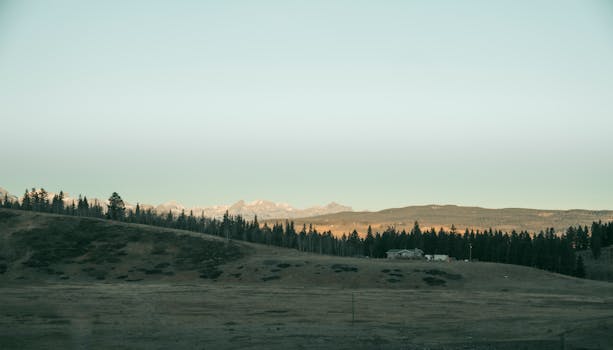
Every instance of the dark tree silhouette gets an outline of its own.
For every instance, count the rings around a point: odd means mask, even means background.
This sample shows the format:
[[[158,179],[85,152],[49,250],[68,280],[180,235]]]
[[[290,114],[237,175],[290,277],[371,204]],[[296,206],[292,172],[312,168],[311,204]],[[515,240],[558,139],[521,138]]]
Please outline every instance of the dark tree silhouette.
[[[125,215],[125,206],[124,202],[120,196],[117,192],[113,192],[109,199],[107,217],[112,220],[123,220]]]
[[[574,276],[581,278],[585,278],[586,275],[585,268],[583,260],[581,256],[578,256],[577,258],[575,271],[574,272]]]
[[[602,225],[599,221],[599,223],[593,223],[592,226],[592,230],[590,240],[590,248],[592,252],[594,259],[598,259],[600,257],[602,245]]]

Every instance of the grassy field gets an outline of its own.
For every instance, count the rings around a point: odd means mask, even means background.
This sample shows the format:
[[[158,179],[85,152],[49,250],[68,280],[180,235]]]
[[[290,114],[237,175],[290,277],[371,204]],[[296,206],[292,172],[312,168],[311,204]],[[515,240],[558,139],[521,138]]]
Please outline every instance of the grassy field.
[[[526,230],[530,232],[538,232],[552,226],[559,231],[565,231],[569,226],[586,225],[590,226],[593,221],[613,221],[613,211],[567,210],[546,210],[513,208],[501,209],[491,209],[476,207],[466,207],[451,205],[427,205],[388,209],[375,212],[344,212],[294,220],[296,227],[311,224],[320,231],[325,231],[329,230],[338,235],[349,233],[355,229],[362,235],[366,234],[368,225],[372,226],[373,230],[381,232],[391,225],[400,230],[404,229],[408,231],[412,228],[415,221],[419,222],[422,229],[434,228],[438,230],[441,226],[448,230],[453,225],[462,233],[466,228],[484,230],[491,228],[510,232],[514,230]],[[271,223],[284,220],[266,220],[266,222]]]
[[[488,263],[437,263],[328,257],[246,243],[228,243],[220,239],[179,231],[85,219],[1,210],[0,215],[0,263],[5,266],[0,276],[0,349],[289,349],[560,349],[563,340],[565,349],[613,349],[613,284],[572,278],[526,267]]]

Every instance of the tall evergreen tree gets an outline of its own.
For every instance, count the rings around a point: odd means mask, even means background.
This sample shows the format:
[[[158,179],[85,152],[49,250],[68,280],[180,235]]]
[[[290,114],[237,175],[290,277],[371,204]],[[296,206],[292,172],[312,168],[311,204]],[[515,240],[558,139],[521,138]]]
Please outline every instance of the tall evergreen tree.
[[[5,193],[4,200],[2,204],[3,207],[6,208],[11,208],[11,203],[8,196],[8,193]]]
[[[584,259],[580,256],[577,257],[575,272],[574,275],[577,277],[581,278],[585,278],[586,276],[585,266],[583,260]]]
[[[109,199],[108,209],[107,213],[107,217],[112,220],[123,220],[125,215],[125,203],[117,192],[113,192]]]
[[[600,225],[596,223],[592,223],[592,230],[590,240],[590,248],[592,252],[594,259],[598,259],[599,258],[601,254],[602,242],[602,232]]]
[[[26,188],[21,204],[21,208],[24,210],[32,210],[32,199],[30,194],[28,190]]]
[[[54,195],[52,202],[51,207],[52,212],[59,214],[63,213],[64,211],[64,195],[63,191],[60,191],[59,194]]]
[[[80,194],[78,203],[77,208],[78,215],[83,216],[87,216],[89,212],[89,204],[86,196],[85,195],[82,199]]]
[[[369,225],[367,230],[367,234],[365,239],[364,242],[364,255],[371,257],[374,257],[375,245],[375,238],[372,232],[372,229],[370,225]]]

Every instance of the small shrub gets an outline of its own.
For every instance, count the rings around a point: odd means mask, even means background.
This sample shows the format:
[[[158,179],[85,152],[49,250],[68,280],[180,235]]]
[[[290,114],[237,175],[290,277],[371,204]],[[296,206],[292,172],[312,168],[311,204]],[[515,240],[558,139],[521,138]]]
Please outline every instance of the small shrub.
[[[356,272],[358,271],[358,267],[342,264],[335,264],[330,267],[336,271],[334,272]]]

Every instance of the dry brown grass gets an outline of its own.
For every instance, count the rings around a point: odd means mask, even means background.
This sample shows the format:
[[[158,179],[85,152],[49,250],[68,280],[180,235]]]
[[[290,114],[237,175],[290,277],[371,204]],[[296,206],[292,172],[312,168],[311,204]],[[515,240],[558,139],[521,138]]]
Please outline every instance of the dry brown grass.
[[[5,349],[170,349],[549,349],[560,349],[560,335],[564,333],[565,349],[613,349],[613,284],[572,278],[526,267],[488,263],[438,263],[329,257],[246,243],[238,243],[244,253],[240,259],[226,261],[218,267],[223,274],[214,279],[198,278],[198,271],[174,270],[175,275],[142,274],[144,280],[130,282],[113,278],[97,281],[76,271],[66,280],[59,280],[55,276],[11,265],[6,273],[0,275],[0,348]],[[131,263],[163,264],[165,256],[152,254],[152,245],[128,249]],[[108,270],[106,276],[113,277],[116,270]],[[15,279],[28,271],[27,279]],[[0,234],[7,235],[6,231],[0,226]],[[352,293],[355,303],[352,315]]]

